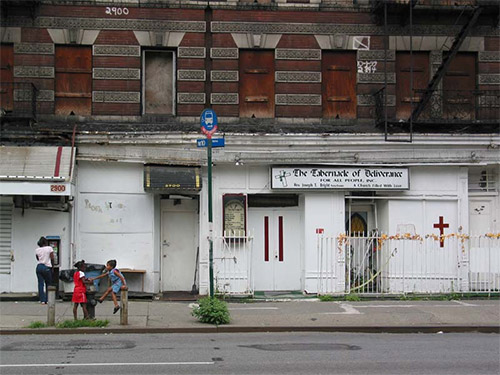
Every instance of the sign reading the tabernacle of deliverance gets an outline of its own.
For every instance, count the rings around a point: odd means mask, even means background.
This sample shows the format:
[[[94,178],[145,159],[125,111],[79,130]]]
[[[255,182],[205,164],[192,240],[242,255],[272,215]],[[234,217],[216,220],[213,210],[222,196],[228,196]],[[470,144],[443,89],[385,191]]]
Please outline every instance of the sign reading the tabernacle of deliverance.
[[[271,167],[271,185],[273,189],[348,189],[371,190],[404,190],[409,189],[409,173],[407,168],[387,168],[365,167]]]

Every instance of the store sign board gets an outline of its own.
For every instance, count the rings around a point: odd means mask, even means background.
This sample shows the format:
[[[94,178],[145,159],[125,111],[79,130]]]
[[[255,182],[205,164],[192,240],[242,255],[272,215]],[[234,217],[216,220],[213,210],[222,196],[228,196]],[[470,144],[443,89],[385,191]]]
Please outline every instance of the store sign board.
[[[186,190],[199,191],[202,187],[200,172],[200,168],[190,167],[177,167],[154,165],[146,165],[144,168],[144,191],[171,191]]]
[[[271,167],[271,183],[272,189],[303,190],[317,189],[315,190],[336,189],[369,190],[405,190],[409,189],[409,173],[408,168],[388,168],[366,167]]]

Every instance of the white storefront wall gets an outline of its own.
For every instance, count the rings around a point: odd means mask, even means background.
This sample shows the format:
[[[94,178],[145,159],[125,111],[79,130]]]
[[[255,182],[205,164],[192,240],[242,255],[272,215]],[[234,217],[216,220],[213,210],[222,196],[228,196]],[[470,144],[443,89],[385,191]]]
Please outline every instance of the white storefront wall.
[[[379,191],[374,199],[377,206],[377,211],[379,230],[390,235],[409,230],[417,234],[440,234],[439,229],[434,227],[443,216],[443,222],[448,225],[443,234],[456,233],[460,230],[466,234],[468,224],[467,168],[450,166],[418,166],[409,168],[410,176],[410,190]],[[318,292],[318,277],[321,269],[318,265],[319,251],[317,241],[317,232],[318,228],[326,237],[335,237],[345,231],[346,194],[350,192],[343,190],[332,190],[324,191],[302,189],[284,192],[300,194],[299,209],[301,217],[300,225],[296,230],[300,232],[301,242],[301,289],[311,293]],[[264,194],[280,192],[270,189],[270,167],[224,166],[214,168],[214,231],[222,231],[222,198],[224,194]],[[345,276],[342,256],[338,258],[339,266],[332,270],[335,281],[331,292],[342,293],[345,289]],[[392,262],[398,268],[397,262],[404,262],[402,258],[396,256]],[[253,277],[259,277],[259,269],[252,267]],[[247,222],[247,229],[252,233],[255,229]],[[253,251],[262,251],[254,248]],[[364,197],[352,197],[358,199]]]
[[[0,292],[29,293],[35,293],[38,291],[37,286],[35,249],[38,247],[37,242],[41,236],[59,236],[61,240],[61,246],[60,251],[62,255],[61,264],[61,268],[68,267],[68,260],[67,256],[70,252],[71,232],[71,218],[69,212],[61,212],[36,209],[31,209],[13,208],[12,213],[12,223],[11,246],[12,250],[11,267],[11,273],[2,275],[0,285]],[[11,200],[13,198],[5,197],[3,201]]]
[[[145,270],[144,291],[149,292],[158,291],[159,276],[159,258],[156,234],[158,233],[155,209],[155,195],[144,192],[143,183],[143,164],[130,163],[78,162],[77,197],[77,213],[76,218],[77,226],[76,249],[75,256],[76,260],[83,259],[88,263],[104,264],[111,259],[117,259],[117,268],[125,268]],[[140,277],[131,277],[127,281],[131,290],[141,290]]]
[[[315,191],[294,191],[300,195],[299,203],[300,223],[296,230],[299,234],[300,244],[299,248],[300,254],[300,289],[315,292],[317,284],[317,255],[316,228],[323,228],[326,234],[334,235],[344,230],[344,191],[319,192]],[[270,189],[270,166],[249,167],[245,166],[223,166],[214,168],[214,228],[222,234],[222,198],[224,194],[232,193],[241,194],[271,194],[277,192]],[[255,233],[256,228],[252,227],[253,223],[247,221],[247,229],[250,234]],[[259,277],[258,264],[253,264],[253,277]],[[343,279],[339,277],[339,283],[343,289]],[[262,250],[253,248],[253,252]],[[251,206],[248,211],[252,210]]]

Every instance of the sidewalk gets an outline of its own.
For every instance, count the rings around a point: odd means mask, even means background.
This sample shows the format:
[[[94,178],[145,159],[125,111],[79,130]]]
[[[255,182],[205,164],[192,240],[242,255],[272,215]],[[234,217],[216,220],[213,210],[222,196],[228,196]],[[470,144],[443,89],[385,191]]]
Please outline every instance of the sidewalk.
[[[0,334],[40,333],[91,333],[150,332],[154,333],[167,332],[184,332],[188,333],[209,332],[321,331],[330,332],[339,331],[362,332],[439,332],[475,331],[500,333],[500,300],[428,301],[400,301],[322,302],[313,299],[277,302],[228,303],[231,319],[230,324],[217,327],[199,322],[191,315],[192,303],[186,302],[140,301],[129,301],[129,325],[121,327],[119,313],[112,315],[113,306],[110,300],[96,306],[96,319],[109,319],[110,325],[104,328],[57,329],[53,328],[34,329],[25,328],[33,321],[47,322],[47,306],[31,301],[0,301]],[[70,302],[56,301],[56,322],[72,319],[72,306]],[[79,308],[79,318],[83,314]]]

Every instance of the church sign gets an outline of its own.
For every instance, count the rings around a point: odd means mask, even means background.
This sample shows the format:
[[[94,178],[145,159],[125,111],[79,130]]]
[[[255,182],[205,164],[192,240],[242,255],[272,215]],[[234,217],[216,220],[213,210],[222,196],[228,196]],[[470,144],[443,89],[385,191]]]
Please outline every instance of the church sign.
[[[335,167],[320,166],[316,167],[271,167],[271,183],[272,189],[292,189],[303,190],[316,189],[320,190],[331,189],[374,190],[409,190],[409,173],[408,168],[388,168],[366,167]]]

